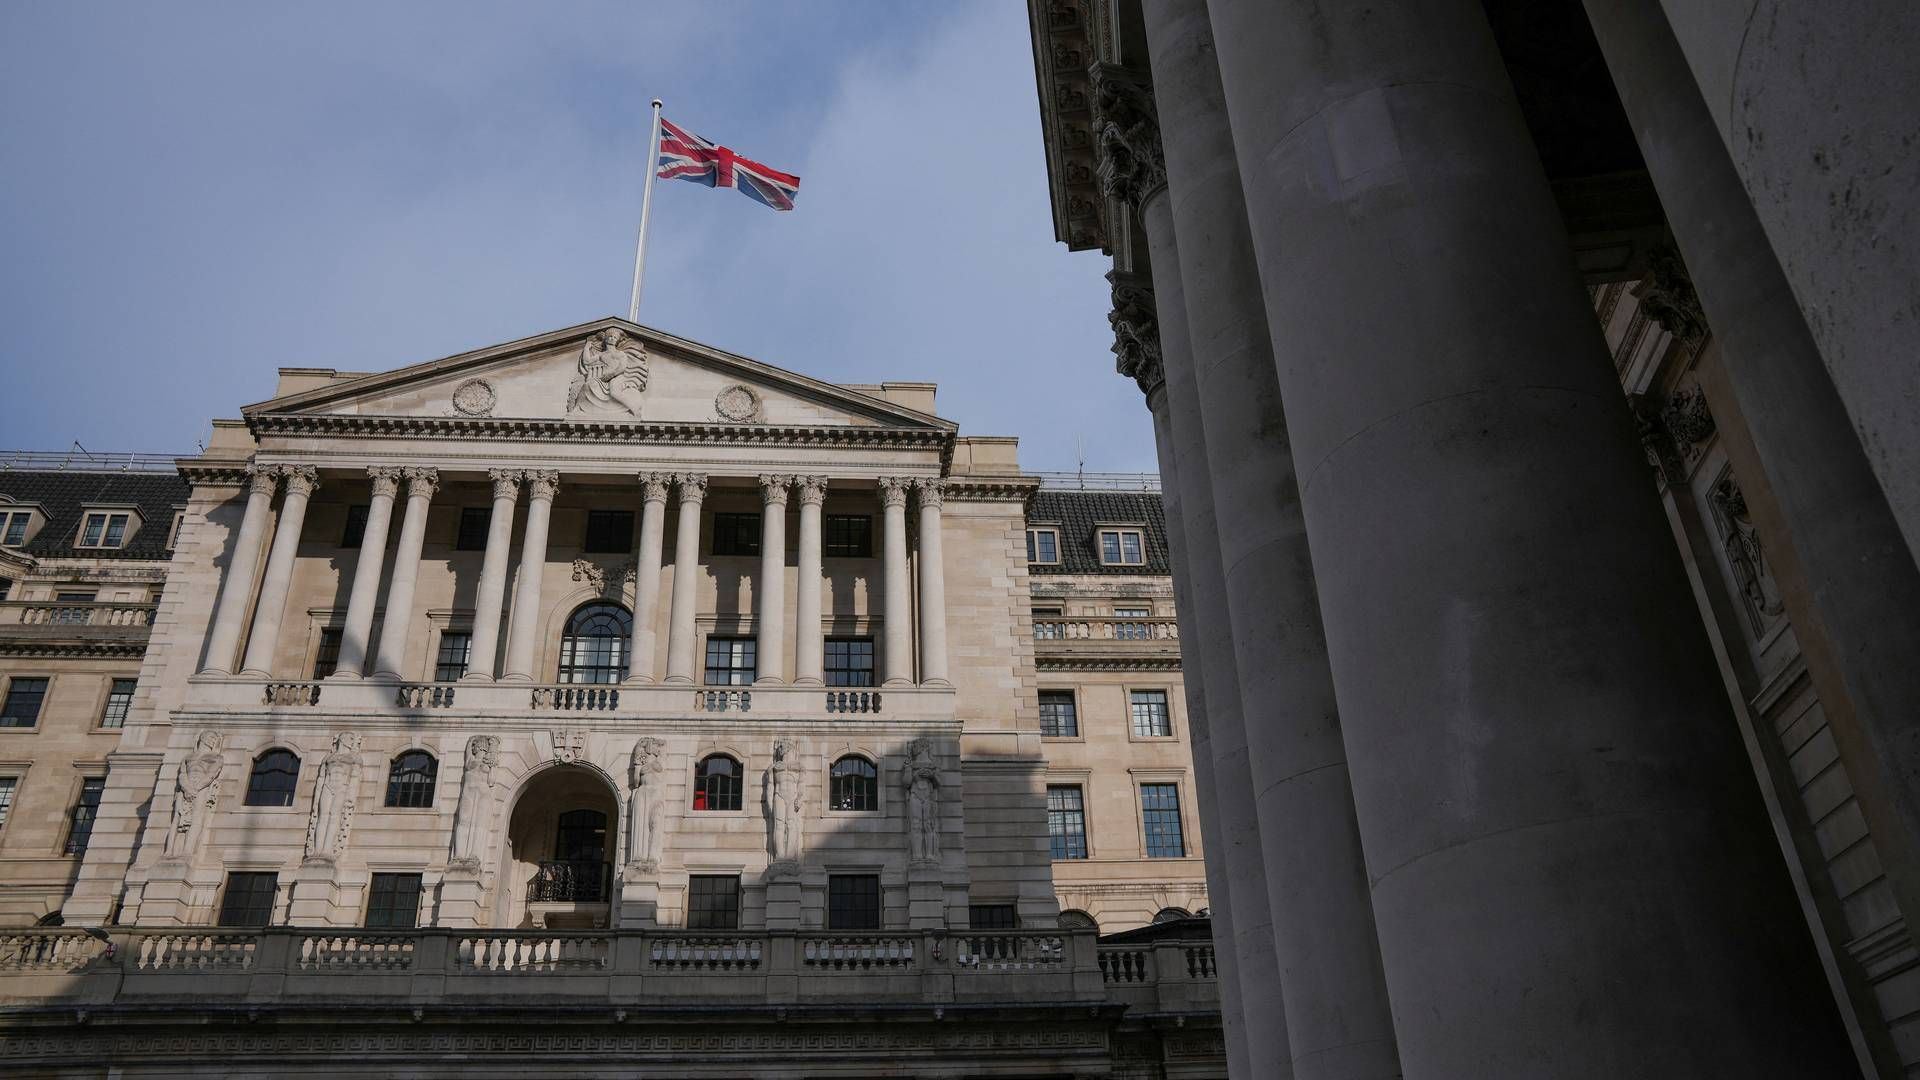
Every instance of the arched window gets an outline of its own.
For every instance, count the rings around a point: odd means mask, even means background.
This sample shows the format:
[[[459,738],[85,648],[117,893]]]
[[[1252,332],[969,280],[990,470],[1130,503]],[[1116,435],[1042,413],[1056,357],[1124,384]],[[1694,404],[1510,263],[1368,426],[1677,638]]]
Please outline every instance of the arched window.
[[[1058,925],[1060,929],[1067,930],[1091,929],[1098,931],[1097,921],[1084,911],[1074,910],[1067,910],[1060,913]]]
[[[263,752],[254,760],[244,801],[247,806],[292,806],[297,785],[300,765],[299,759],[292,751],[276,748]]]
[[[857,755],[847,755],[835,761],[830,772],[830,807],[836,811],[869,811],[878,809],[878,790],[877,771],[874,765],[865,758]]]
[[[1190,912],[1178,907],[1168,907],[1160,910],[1152,917],[1152,924],[1158,924],[1191,918]]]
[[[562,640],[557,680],[562,683],[616,683],[625,678],[628,666],[626,653],[632,630],[632,619],[627,609],[615,603],[593,602],[581,606],[569,617]]]
[[[437,762],[433,755],[423,750],[407,750],[393,759],[390,767],[385,805],[389,807],[412,808],[432,807],[437,777]]]
[[[724,754],[715,754],[702,759],[697,765],[692,808],[697,811],[710,810],[740,810],[742,805],[742,769],[734,759]]]

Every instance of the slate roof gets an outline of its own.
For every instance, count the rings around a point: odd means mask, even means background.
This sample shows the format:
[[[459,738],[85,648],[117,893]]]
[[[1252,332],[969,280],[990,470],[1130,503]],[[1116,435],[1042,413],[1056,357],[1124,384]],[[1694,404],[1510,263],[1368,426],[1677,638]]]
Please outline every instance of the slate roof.
[[[1056,564],[1029,564],[1033,575],[1113,575],[1118,576],[1167,575],[1172,573],[1161,495],[1153,492],[1122,492],[1049,489],[1044,487],[1034,493],[1027,512],[1029,525],[1054,525],[1060,529],[1060,562]],[[1100,563],[1095,538],[1096,524],[1137,525],[1143,527],[1146,560],[1143,566],[1110,566]]]
[[[162,560],[171,557],[165,546],[175,510],[186,506],[190,486],[175,472],[93,472],[77,470],[0,469],[0,493],[19,503],[38,503],[49,518],[31,541],[19,549],[36,558],[82,557],[107,559]],[[75,548],[84,506],[101,504],[135,505],[139,510],[143,523],[127,545],[119,549]]]

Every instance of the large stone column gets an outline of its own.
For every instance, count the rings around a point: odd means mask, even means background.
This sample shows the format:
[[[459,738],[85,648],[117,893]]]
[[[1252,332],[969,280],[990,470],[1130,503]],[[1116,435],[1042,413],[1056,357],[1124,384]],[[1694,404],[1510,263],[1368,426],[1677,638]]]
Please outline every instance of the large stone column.
[[[250,632],[241,674],[253,677],[270,677],[307,505],[312,492],[319,486],[315,469],[307,466],[283,466],[282,470],[286,483],[286,491],[264,574],[252,628]]]
[[[878,481],[883,509],[884,678],[883,686],[911,685],[912,671],[909,581],[906,532],[906,503],[910,480],[903,478],[882,477]]]
[[[552,504],[558,482],[558,472],[533,470],[524,474],[529,501],[522,543],[522,552],[514,594],[506,656],[501,681],[530,682],[536,680],[538,622]]]
[[[946,613],[944,601],[944,565],[942,541],[942,513],[944,481],[922,477],[914,482],[919,513],[918,560],[920,595],[920,620],[921,680],[925,685],[950,686],[947,675]]]
[[[1850,1065],[1744,756],[1556,207],[1480,5],[1469,0],[1391,0],[1362,6],[1217,0],[1209,6],[1301,489],[1402,1063],[1408,1076],[1601,1078],[1634,1075],[1840,1076]]]
[[[401,474],[400,467],[376,466],[368,469],[372,491],[349,598],[336,669],[330,678],[355,681],[363,676],[371,633],[373,616],[378,597],[392,510]]]
[[[664,516],[671,478],[668,474],[652,472],[639,474],[643,497],[639,550],[636,564],[635,601],[627,683],[651,683],[656,681],[654,665],[657,648],[657,621],[660,571],[662,567]]]
[[[760,570],[753,594],[756,613],[756,684],[775,685],[786,683],[785,622],[785,522],[787,502],[793,477],[783,475],[761,475],[760,480],[763,502]]]
[[[822,516],[827,479],[819,476],[801,476],[795,478],[800,503],[797,551],[797,576],[794,683],[800,685],[822,685],[824,680],[824,631],[822,621],[823,568],[822,563]]]
[[[413,602],[430,503],[438,485],[437,470],[425,467],[410,467],[403,470],[407,486],[407,499],[381,626],[381,639],[373,677],[397,680],[403,678],[406,652],[414,617]]]
[[[492,484],[492,504],[480,578],[476,589],[474,618],[468,669],[462,681],[493,681],[504,601],[513,519],[523,473],[518,470],[494,469],[489,472]]]
[[[695,682],[696,664],[696,618],[701,510],[708,483],[706,475],[687,473],[676,477],[680,493],[670,615],[668,667],[666,682],[684,684]]]
[[[1255,776],[1261,840],[1295,1076],[1305,1078],[1398,1078],[1400,1069],[1314,578],[1241,187],[1204,0],[1142,0],[1153,69],[1152,99],[1124,76],[1098,80],[1102,105],[1130,115],[1132,132],[1158,132],[1166,150],[1167,194],[1143,213],[1158,280],[1176,259],[1190,335],[1192,374],[1168,375],[1168,392],[1174,416],[1203,424],[1213,503],[1251,768]],[[1180,238],[1176,249],[1162,253],[1169,229]]]
[[[249,465],[246,470],[248,478],[248,498],[226,573],[219,601],[210,629],[203,674],[226,675],[233,671],[235,656],[257,573],[260,549],[265,539],[266,521],[281,474],[278,467]]]

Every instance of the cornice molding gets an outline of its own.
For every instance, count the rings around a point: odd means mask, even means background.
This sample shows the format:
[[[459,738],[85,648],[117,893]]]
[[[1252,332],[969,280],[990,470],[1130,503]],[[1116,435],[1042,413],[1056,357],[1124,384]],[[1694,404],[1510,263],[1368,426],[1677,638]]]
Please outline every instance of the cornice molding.
[[[1083,654],[1041,654],[1036,651],[1035,666],[1037,670],[1048,671],[1179,671],[1182,667],[1180,655],[1152,656],[1090,656]]]
[[[679,422],[559,420],[530,418],[398,417],[333,414],[295,414],[259,413],[246,419],[254,436],[366,438],[401,437],[425,439],[503,439],[590,444],[738,444],[789,447],[864,447],[879,446],[936,449],[949,454],[956,435],[953,431],[877,426],[822,426]],[[183,475],[193,466],[181,463]]]
[[[135,640],[115,640],[81,641],[72,639],[56,641],[35,641],[19,639],[0,639],[0,657],[44,659],[97,658],[115,658],[138,659],[145,655],[148,640],[143,637]]]
[[[1028,477],[1011,477],[1004,479],[991,479],[950,478],[945,481],[944,495],[946,502],[1027,502],[1039,488],[1040,480]]]

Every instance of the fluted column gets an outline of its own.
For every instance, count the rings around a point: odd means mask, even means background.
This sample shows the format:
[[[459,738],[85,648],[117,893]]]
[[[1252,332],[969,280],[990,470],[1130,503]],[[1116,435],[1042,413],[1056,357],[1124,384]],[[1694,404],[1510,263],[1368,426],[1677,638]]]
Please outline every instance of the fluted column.
[[[372,494],[355,570],[336,668],[330,678],[355,681],[363,675],[382,570],[392,510],[401,474],[400,467],[376,466],[366,470],[372,482]]]
[[[907,562],[906,503],[910,480],[885,477],[878,480],[883,507],[884,686],[909,685],[912,679],[909,579]]]
[[[698,557],[701,509],[707,486],[707,477],[701,474],[687,473],[676,477],[680,493],[670,617],[667,683],[694,683]]]
[[[819,476],[802,476],[794,478],[799,498],[799,533],[797,547],[797,575],[794,684],[799,685],[822,685],[824,680],[824,633],[821,619],[823,578],[822,555],[822,515],[827,479]]]
[[[438,484],[436,469],[410,466],[403,471],[407,484],[407,503],[395,556],[381,628],[382,638],[375,664],[374,678],[401,679],[413,614],[412,607],[429,506]]]
[[[231,673],[242,627],[258,568],[259,552],[265,538],[265,523],[281,474],[277,467],[249,466],[248,470],[248,500],[225,577],[224,585],[210,631],[203,674],[226,675]]]
[[[242,668],[242,675],[263,677],[270,675],[304,518],[310,495],[319,486],[315,469],[307,466],[283,466],[286,490],[269,557]]]
[[[664,515],[671,475],[652,472],[639,474],[643,497],[639,550],[636,565],[635,598],[627,683],[651,683],[655,681],[653,666],[657,647],[656,627],[660,573],[662,558]]]
[[[492,681],[498,647],[500,624],[502,616],[513,519],[523,471],[496,469],[489,472],[492,483],[492,505],[480,579],[477,586],[468,669],[462,681]]]
[[[919,554],[921,680],[924,684],[943,686],[950,685],[947,676],[946,620],[944,601],[944,577],[941,530],[944,480],[924,478],[914,482],[919,513]]]
[[[501,679],[505,681],[534,682],[538,619],[552,501],[558,485],[558,472],[537,470],[524,473],[529,501],[519,572],[513,601],[506,659]]]
[[[756,683],[777,685],[786,682],[784,586],[785,544],[785,519],[788,496],[794,478],[784,475],[764,475],[759,478],[763,497],[761,558],[759,578],[754,587],[756,614],[757,660]]]

